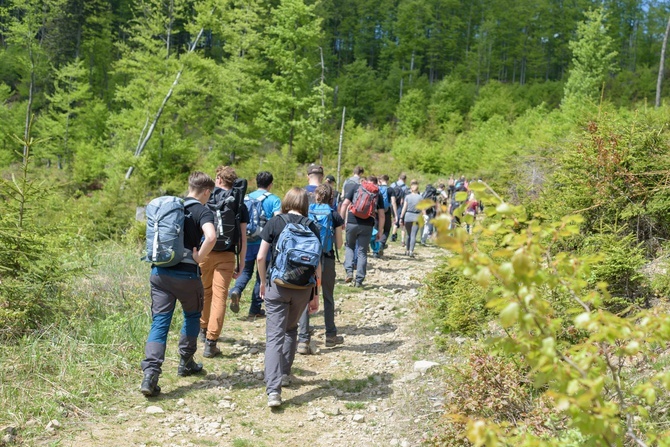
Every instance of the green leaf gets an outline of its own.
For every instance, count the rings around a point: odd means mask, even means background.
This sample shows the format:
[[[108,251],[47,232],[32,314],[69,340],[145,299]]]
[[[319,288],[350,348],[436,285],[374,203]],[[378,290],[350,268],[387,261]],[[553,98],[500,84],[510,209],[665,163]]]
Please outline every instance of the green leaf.
[[[518,319],[519,315],[519,304],[516,302],[512,302],[507,305],[500,313],[500,320],[503,327],[507,328],[515,324]]]

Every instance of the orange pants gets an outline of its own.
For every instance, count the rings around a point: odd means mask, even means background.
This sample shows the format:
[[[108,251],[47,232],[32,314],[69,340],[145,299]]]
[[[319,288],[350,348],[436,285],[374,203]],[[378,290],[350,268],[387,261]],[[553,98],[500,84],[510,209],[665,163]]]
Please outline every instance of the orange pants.
[[[207,330],[207,339],[212,340],[217,340],[221,332],[225,316],[229,286],[234,272],[236,259],[234,252],[221,252],[211,251],[205,260],[200,265],[202,275],[201,279],[204,287],[204,304],[200,321],[200,327]]]

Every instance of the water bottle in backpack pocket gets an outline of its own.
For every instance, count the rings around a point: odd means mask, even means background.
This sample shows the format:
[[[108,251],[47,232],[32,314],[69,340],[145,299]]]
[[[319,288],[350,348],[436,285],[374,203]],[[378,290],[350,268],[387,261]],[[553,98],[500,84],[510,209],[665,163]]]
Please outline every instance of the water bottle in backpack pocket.
[[[291,223],[286,215],[280,215],[286,225],[278,237],[270,271],[270,279],[273,283],[284,287],[296,289],[303,289],[315,286],[315,274],[321,258],[322,248],[320,240],[309,228],[309,219],[303,217],[299,223]]]
[[[172,196],[162,196],[152,200],[146,207],[146,256],[144,260],[160,267],[170,267],[182,263],[196,264],[192,257],[192,250],[184,248],[184,221],[186,213],[186,207],[199,202],[194,199],[185,200],[181,198]]]

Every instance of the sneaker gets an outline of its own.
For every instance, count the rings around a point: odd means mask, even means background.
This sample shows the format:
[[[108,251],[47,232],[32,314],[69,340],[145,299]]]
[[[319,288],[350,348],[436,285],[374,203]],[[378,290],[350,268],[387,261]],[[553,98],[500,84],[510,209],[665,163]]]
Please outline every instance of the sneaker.
[[[325,342],[325,346],[328,347],[333,347],[344,343],[344,339],[342,336],[336,335],[334,336],[326,336]]]
[[[280,393],[273,392],[273,393],[268,394],[268,407],[276,407],[281,406],[282,402]]]
[[[408,256],[412,258],[416,257],[415,256],[413,252],[409,252]]]
[[[205,328],[201,328],[199,332],[198,338],[200,342],[206,342],[206,337],[207,329]]]
[[[239,312],[239,308],[240,296],[239,292],[235,290],[233,290],[230,297],[231,301],[230,305],[230,309],[233,313],[237,313]]]
[[[192,356],[187,357],[185,356],[181,356],[180,363],[178,367],[177,375],[184,377],[185,376],[189,376],[201,372],[203,368],[203,364],[195,362]]]
[[[299,342],[297,348],[297,352],[302,355],[309,355],[310,353],[310,348],[309,343],[305,342]]]
[[[281,385],[282,387],[286,387],[290,386],[291,382],[291,379],[289,375],[285,374],[283,376],[282,374]]]
[[[140,388],[141,393],[147,397],[152,397],[157,395],[161,392],[161,388],[158,385],[158,374],[145,374]]]
[[[217,347],[217,341],[213,340],[206,340],[206,341],[203,353],[203,357],[207,358],[211,358],[215,357],[220,354],[221,354],[221,350]]]
[[[356,282],[354,285],[355,288],[364,288],[363,283],[361,282]]]
[[[353,276],[349,275],[348,274],[345,278],[345,283],[349,283],[353,281]]]

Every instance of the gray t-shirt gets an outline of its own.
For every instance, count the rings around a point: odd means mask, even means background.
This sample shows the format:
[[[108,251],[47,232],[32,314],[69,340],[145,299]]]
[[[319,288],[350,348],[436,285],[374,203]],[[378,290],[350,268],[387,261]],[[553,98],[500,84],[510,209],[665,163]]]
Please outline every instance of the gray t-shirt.
[[[406,222],[414,222],[418,221],[421,211],[416,208],[418,204],[422,199],[421,195],[416,193],[411,193],[406,195],[404,199],[407,204],[407,210],[403,220]]]

